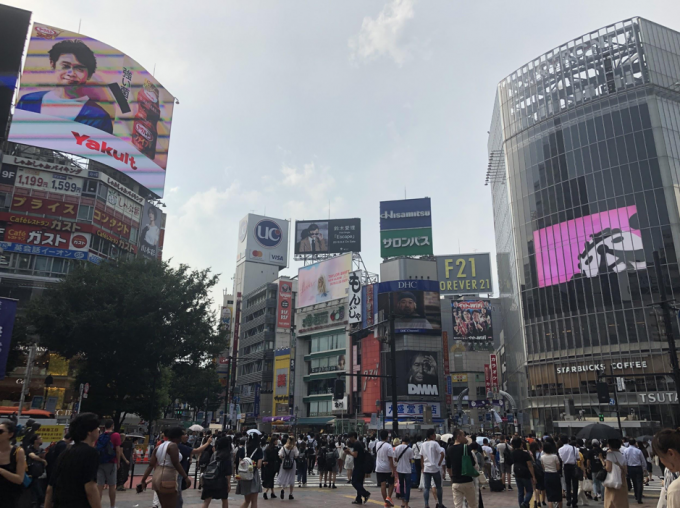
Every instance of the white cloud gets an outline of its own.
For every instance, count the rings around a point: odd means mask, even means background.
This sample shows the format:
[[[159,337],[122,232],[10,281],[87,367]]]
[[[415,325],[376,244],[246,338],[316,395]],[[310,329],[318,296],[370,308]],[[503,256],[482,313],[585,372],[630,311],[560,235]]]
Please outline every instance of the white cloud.
[[[409,19],[414,17],[414,0],[393,0],[386,4],[376,19],[369,17],[364,17],[360,32],[349,39],[348,44],[351,51],[350,59],[354,61],[368,62],[383,56],[390,56],[398,66],[402,66],[411,56],[411,52],[408,46],[402,43],[404,28]]]

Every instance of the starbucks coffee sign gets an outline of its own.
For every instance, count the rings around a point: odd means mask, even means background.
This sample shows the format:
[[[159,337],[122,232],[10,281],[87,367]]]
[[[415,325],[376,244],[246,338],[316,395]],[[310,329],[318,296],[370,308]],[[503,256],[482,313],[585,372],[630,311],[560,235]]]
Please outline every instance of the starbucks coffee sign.
[[[677,392],[652,392],[648,393],[637,393],[638,403],[643,404],[666,404],[670,403],[677,404],[678,402],[678,396]]]
[[[556,367],[556,373],[559,374],[578,373],[585,372],[605,372],[606,364],[583,364],[581,365],[575,365]],[[643,361],[630,361],[612,362],[611,364],[613,371],[632,369],[647,369],[647,360]]]

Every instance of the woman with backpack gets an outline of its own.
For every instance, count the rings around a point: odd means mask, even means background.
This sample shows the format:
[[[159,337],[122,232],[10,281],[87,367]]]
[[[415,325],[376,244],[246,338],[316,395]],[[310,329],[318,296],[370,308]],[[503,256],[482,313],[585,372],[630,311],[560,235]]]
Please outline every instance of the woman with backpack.
[[[335,484],[340,468],[339,452],[335,442],[331,439],[326,450],[326,465],[328,481],[328,487],[333,489],[337,488]]]
[[[278,453],[277,446],[278,440],[276,436],[272,436],[267,446],[265,447],[264,452],[262,472],[262,485],[264,489],[263,499],[268,500],[268,491],[271,491],[271,498],[274,499],[277,497],[274,492],[274,484],[275,478],[278,468]]]
[[[296,460],[296,468],[298,487],[306,486],[307,480],[307,451],[308,451],[306,442],[303,439],[298,441],[298,457]]]
[[[232,442],[230,437],[223,437],[218,439],[215,447],[215,451],[203,475],[203,487],[201,498],[203,501],[203,508],[208,508],[212,499],[221,499],[223,508],[228,508],[228,497],[230,490],[232,470],[232,459],[231,455],[232,447]]]
[[[542,453],[542,446],[540,442],[535,439],[529,446],[533,461],[534,471],[536,479],[535,492],[536,492],[534,497],[535,501],[535,506],[540,506],[542,502],[545,505],[546,500],[544,471],[540,460]]]
[[[245,500],[240,508],[257,508],[258,499],[258,495],[262,490],[262,485],[259,470],[261,469],[264,455],[259,445],[259,438],[253,433],[248,440],[246,447],[239,450],[238,457],[239,462],[236,479],[238,480],[236,491],[236,495],[244,495]]]
[[[289,437],[286,444],[279,450],[279,456],[281,464],[278,476],[278,482],[281,489],[280,495],[282,500],[284,499],[285,491],[285,487],[290,487],[289,500],[294,500],[293,491],[295,483],[296,464],[299,452],[295,444],[295,440],[293,437]]]
[[[318,445],[317,449],[318,448],[316,456],[317,466],[319,477],[319,488],[327,487],[326,483],[328,478],[328,470],[326,462],[326,452],[327,444],[325,440],[321,440]]]

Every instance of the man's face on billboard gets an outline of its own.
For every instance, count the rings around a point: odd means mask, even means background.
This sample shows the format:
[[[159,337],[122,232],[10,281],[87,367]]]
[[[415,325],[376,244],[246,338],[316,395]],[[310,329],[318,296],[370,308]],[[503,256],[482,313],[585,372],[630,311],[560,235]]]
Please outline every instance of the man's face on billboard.
[[[417,308],[416,303],[412,298],[406,297],[399,300],[398,305],[398,309],[401,315],[405,315],[406,316],[415,314]]]
[[[77,60],[74,54],[61,54],[56,62],[53,62],[53,67],[57,75],[58,84],[64,86],[75,86],[87,84],[86,83],[89,77],[87,67]]]
[[[318,228],[316,229],[310,230],[309,234],[311,235],[309,236],[315,239],[319,237],[319,230]]]
[[[478,315],[480,314],[476,312],[474,313],[473,314],[473,319],[475,322],[479,322],[480,315]]]
[[[417,355],[413,360],[410,371],[410,379],[411,379],[417,382],[422,383],[424,379],[424,369],[425,367],[424,362],[425,358],[421,355]]]

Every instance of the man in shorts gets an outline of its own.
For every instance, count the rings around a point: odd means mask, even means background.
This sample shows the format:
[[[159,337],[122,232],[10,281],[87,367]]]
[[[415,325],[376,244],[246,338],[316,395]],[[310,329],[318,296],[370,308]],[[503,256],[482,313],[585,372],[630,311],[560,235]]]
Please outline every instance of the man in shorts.
[[[392,446],[388,441],[388,431],[384,428],[380,433],[380,442],[376,444],[375,448],[376,452],[376,475],[377,483],[381,489],[381,493],[385,503],[385,507],[389,508],[394,506],[391,498],[394,488],[394,479],[396,475],[396,464],[394,460],[394,450]]]
[[[97,484],[101,500],[105,485],[109,485],[109,498],[111,508],[115,508],[117,477],[117,468],[122,454],[121,445],[121,438],[119,433],[114,432],[114,422],[110,419],[104,420],[104,427],[105,431],[99,437],[97,441],[96,448],[99,453],[100,461],[99,467],[97,473]]]
[[[511,476],[512,462],[506,462],[506,450],[509,454],[512,451],[508,445],[506,436],[502,435],[500,439],[500,443],[496,446],[499,454],[499,467],[501,476],[501,480],[504,485],[507,485],[507,490],[512,490]]]

